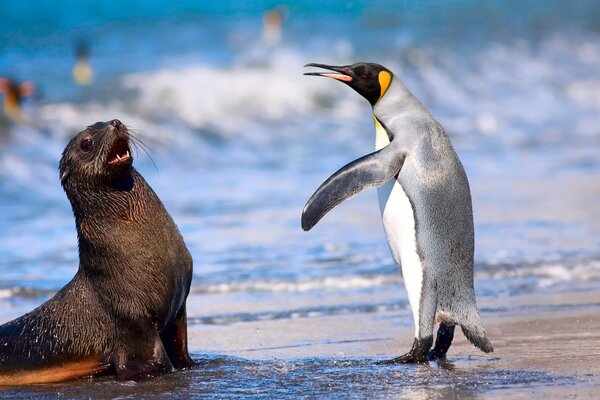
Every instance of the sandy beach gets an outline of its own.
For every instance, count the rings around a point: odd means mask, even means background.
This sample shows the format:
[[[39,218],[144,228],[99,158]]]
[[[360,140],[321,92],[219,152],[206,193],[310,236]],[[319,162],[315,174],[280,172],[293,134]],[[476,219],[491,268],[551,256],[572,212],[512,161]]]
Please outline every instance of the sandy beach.
[[[480,308],[506,309],[492,313],[482,313],[488,333],[495,347],[495,352],[487,355],[480,352],[469,343],[461,333],[457,333],[447,361],[423,365],[394,367],[409,376],[420,375],[432,375],[415,386],[408,384],[408,391],[392,392],[400,398],[501,398],[505,399],[536,398],[595,398],[600,395],[600,317],[600,294],[588,293],[551,294],[480,300]],[[245,322],[239,322],[226,326],[196,325],[191,328],[191,348],[201,353],[204,348],[218,354],[254,360],[276,359],[282,362],[307,358],[328,358],[340,361],[351,359],[381,360],[402,354],[412,343],[412,329],[401,328],[411,316],[405,311],[388,311],[321,317],[306,316],[293,319]],[[340,392],[341,397],[352,394]],[[372,365],[374,369],[387,367]]]
[[[111,378],[87,379],[52,385],[0,389],[0,398],[82,398],[94,393],[93,398],[175,398],[338,398],[457,399],[595,399],[600,392],[600,368],[597,360],[600,353],[600,303],[597,293],[574,293],[556,295],[519,296],[498,300],[482,298],[480,302],[483,309],[494,307],[506,311],[483,312],[489,336],[495,346],[495,352],[487,355],[477,351],[459,332],[446,360],[420,365],[376,365],[377,361],[399,355],[410,347],[412,332],[405,325],[410,315],[404,310],[349,313],[327,317],[306,315],[290,319],[258,320],[228,324],[191,324],[190,329],[190,349],[198,364],[195,369],[182,371],[144,382],[116,382]],[[205,296],[194,295],[191,300],[206,304]]]

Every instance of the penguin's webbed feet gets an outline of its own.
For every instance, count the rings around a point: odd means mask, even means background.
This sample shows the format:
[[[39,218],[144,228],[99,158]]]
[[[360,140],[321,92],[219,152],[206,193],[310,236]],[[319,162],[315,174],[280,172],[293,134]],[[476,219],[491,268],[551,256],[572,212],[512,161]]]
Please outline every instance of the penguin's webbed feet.
[[[415,338],[411,350],[407,353],[399,357],[392,359],[379,362],[377,364],[405,364],[424,363],[428,361],[445,360],[447,352],[451,346],[454,334],[455,325],[453,324],[442,322],[439,327],[436,340],[435,346],[432,350],[433,341],[433,337],[429,336],[421,339]]]
[[[384,365],[395,364],[412,364],[425,363],[429,361],[428,354],[420,355],[416,355],[410,352],[409,352],[401,356],[388,360],[378,362],[378,364]]]
[[[440,351],[434,348],[428,352],[428,360],[430,361],[434,361],[444,359],[446,359],[446,353]]]
[[[439,327],[436,340],[435,346],[429,353],[429,360],[432,361],[446,358],[446,355],[452,343],[454,335],[455,325],[442,322]]]
[[[385,360],[377,363],[380,364],[410,364],[425,363],[430,360],[429,353],[430,355],[430,349],[433,343],[433,338],[434,337],[430,336],[422,339],[415,338],[411,350],[407,353],[399,357],[394,358],[389,360]]]

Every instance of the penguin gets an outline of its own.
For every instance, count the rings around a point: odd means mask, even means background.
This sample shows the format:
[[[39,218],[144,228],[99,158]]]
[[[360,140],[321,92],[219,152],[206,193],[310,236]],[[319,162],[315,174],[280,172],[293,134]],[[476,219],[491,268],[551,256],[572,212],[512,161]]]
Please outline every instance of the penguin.
[[[73,79],[75,83],[81,86],[88,86],[92,83],[93,77],[93,71],[91,65],[89,61],[90,55],[89,48],[86,42],[81,42],[77,43],[75,52],[76,60],[72,71]]]
[[[35,85],[31,82],[28,81],[20,83],[14,80],[0,77],[0,92],[3,96],[4,113],[9,119],[18,120],[21,118],[21,112],[22,104],[25,98],[33,95],[35,91]]]
[[[377,187],[379,204],[384,230],[394,261],[401,268],[414,320],[415,336],[411,350],[402,356],[384,361],[384,363],[420,363],[445,358],[453,339],[455,326],[459,325],[467,339],[483,352],[493,352],[493,347],[488,339],[476,305],[473,274],[474,234],[472,206],[469,184],[463,167],[444,129],[421,103],[390,70],[378,64],[362,62],[346,66],[335,66],[311,63],[304,66],[324,69],[329,72],[309,72],[304,75],[329,77],[343,82],[369,101],[372,107],[375,130],[375,151],[344,166],[327,179],[309,199],[302,213],[301,224],[304,231],[310,230],[328,212],[341,202],[354,196],[363,190]],[[435,323],[439,323],[435,344],[432,350]]]

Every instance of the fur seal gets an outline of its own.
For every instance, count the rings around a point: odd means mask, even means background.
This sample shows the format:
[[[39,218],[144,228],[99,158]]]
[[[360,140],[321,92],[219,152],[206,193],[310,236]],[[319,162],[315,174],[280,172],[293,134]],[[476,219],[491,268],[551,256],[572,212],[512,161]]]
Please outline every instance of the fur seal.
[[[445,357],[453,339],[455,326],[459,325],[469,341],[485,353],[493,351],[493,347],[488,339],[476,305],[473,276],[474,232],[471,196],[466,173],[443,128],[390,70],[376,63],[358,63],[346,66],[335,66],[313,63],[306,66],[322,68],[332,72],[313,72],[305,74],[332,78],[345,83],[369,101],[373,109],[376,136],[375,151],[344,166],[324,182],[307,202],[302,215],[302,229],[309,230],[329,211],[338,204],[366,189],[377,187],[381,215],[387,239],[395,262],[401,267],[415,326],[415,336],[411,350],[407,353],[389,361],[393,363],[417,363]],[[435,321],[440,323],[434,348],[431,352]]]
[[[186,301],[192,278],[192,258],[176,225],[155,193],[132,165],[133,159],[130,149],[130,138],[127,128],[118,120],[91,125],[72,139],[65,148],[60,163],[60,180],[73,209],[78,237],[80,264],[75,277],[52,298],[34,310],[0,327],[0,385],[12,385],[55,382],[101,374],[114,374],[118,380],[136,380],[195,365],[187,351]]]

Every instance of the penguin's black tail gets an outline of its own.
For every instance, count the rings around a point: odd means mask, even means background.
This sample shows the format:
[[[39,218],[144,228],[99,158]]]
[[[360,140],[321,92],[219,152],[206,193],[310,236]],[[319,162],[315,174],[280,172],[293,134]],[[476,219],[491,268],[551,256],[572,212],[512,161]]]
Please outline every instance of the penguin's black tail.
[[[492,344],[488,339],[486,335],[484,327],[478,312],[470,314],[469,318],[461,320],[459,323],[465,336],[471,343],[484,352],[487,353],[493,352],[494,349]]]

